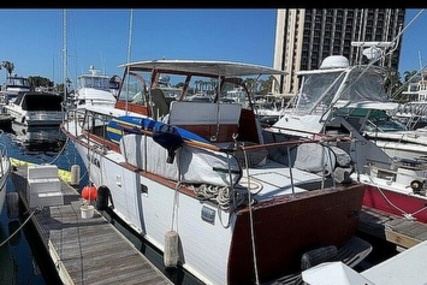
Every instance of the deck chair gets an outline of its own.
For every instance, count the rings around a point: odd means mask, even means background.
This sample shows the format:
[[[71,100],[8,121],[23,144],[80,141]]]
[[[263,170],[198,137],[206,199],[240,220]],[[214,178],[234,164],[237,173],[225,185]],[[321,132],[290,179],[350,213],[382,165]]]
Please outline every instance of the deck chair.
[[[151,92],[152,101],[153,105],[152,107],[153,111],[153,117],[156,121],[164,116],[169,112],[169,108],[165,98],[165,96],[162,90],[160,89],[152,89]]]

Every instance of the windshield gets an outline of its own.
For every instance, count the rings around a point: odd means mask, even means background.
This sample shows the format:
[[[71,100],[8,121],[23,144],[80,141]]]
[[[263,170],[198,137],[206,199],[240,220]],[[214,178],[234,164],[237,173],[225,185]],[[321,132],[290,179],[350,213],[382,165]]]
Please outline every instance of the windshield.
[[[296,107],[297,112],[301,114],[316,113],[322,113],[328,110],[332,103],[339,102],[353,102],[372,101],[387,102],[388,99],[383,86],[384,80],[384,76],[381,70],[371,67],[368,69],[360,67],[356,67],[352,69],[307,73],[302,76],[302,85],[299,92]]]
[[[367,123],[365,126],[365,130],[373,132],[373,131],[382,132],[403,131],[407,131],[408,130],[406,126],[390,117],[383,111],[374,111],[368,118]]]
[[[15,86],[30,87],[30,83],[28,79],[27,78],[15,77],[9,77],[7,81],[7,84],[11,86]]]
[[[97,89],[108,90],[110,87],[110,82],[109,78],[103,77],[96,77],[88,76],[84,76],[79,78],[79,84],[80,88],[92,88]]]
[[[372,68],[367,69],[357,68],[353,69],[348,78],[347,82],[349,83],[342,93],[340,99],[344,100],[348,100],[353,102],[370,101],[376,101],[385,102],[389,101],[386,94],[384,87],[385,76],[382,72],[382,70],[376,69]]]
[[[343,72],[342,71],[338,72],[318,73],[308,74],[303,76],[302,87],[298,96],[298,100],[296,106],[298,113],[309,113],[310,111],[319,112],[324,112],[328,108],[334,97],[343,80],[344,76]],[[316,107],[321,107],[319,108],[313,109]]]

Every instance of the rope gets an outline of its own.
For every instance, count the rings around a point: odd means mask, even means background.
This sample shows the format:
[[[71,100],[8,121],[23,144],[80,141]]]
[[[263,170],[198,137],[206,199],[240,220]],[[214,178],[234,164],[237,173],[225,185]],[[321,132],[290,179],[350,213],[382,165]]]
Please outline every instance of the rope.
[[[55,156],[53,160],[48,163],[49,164],[53,164],[64,152],[67,144],[69,140],[68,136],[64,144],[61,149],[56,156]]]
[[[37,208],[39,207],[35,208],[27,218],[15,232],[11,234],[8,238],[1,243],[0,246],[1,247],[7,243],[10,239],[22,229],[31,218],[38,210],[41,211],[41,208]]]
[[[259,280],[257,264],[256,248],[255,243],[254,229],[253,212],[251,200],[252,200],[251,195],[250,187],[248,187],[248,192],[247,190],[248,196],[248,202],[250,221],[251,238],[253,251],[254,267],[255,276],[256,284],[260,285]],[[249,164],[248,159],[248,155],[245,149],[245,148],[240,145],[238,145],[241,149],[243,152],[245,163],[246,173],[247,177],[248,185],[250,185]]]
[[[390,201],[386,196],[384,192],[375,181],[373,181],[372,177],[368,174],[366,174],[372,185],[373,186],[377,189],[386,202],[392,207],[401,212],[403,217],[407,218],[409,220],[413,220],[412,214],[410,214],[406,212]],[[361,183],[366,185],[366,183],[362,182],[360,178],[360,173],[357,166],[358,165],[355,165],[355,171],[357,176],[357,181]],[[357,158],[357,148],[354,148],[355,155]],[[421,209],[416,212],[417,213],[419,212],[423,209]],[[355,140],[353,140],[352,143],[355,143]],[[356,164],[356,161],[355,159],[355,164]]]
[[[379,192],[384,199],[390,206],[399,211],[402,215],[404,217],[409,220],[413,220],[415,219],[414,216],[415,215],[427,209],[427,206],[425,206],[412,213],[412,214],[405,211],[389,200],[383,190],[379,187],[378,183],[375,182],[370,175],[367,175],[371,183]]]

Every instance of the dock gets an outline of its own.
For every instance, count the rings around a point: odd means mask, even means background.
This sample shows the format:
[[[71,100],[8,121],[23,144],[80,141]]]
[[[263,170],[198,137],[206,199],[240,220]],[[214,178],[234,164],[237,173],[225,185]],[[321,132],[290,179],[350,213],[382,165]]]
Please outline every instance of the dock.
[[[60,185],[63,196],[63,205],[44,206],[40,210],[29,207],[27,188],[28,189],[27,166],[15,167],[11,175],[12,180],[18,193],[21,204],[32,214],[31,221],[34,225],[44,245],[56,267],[59,277],[64,284],[115,284],[168,285],[173,283],[156,267],[123,235],[99,212],[95,209],[93,217],[89,218],[83,216],[80,211],[83,201],[76,189],[62,180]]]
[[[413,220],[408,219],[402,216],[395,215],[371,208],[363,207],[360,217],[360,221],[358,230],[369,235],[379,238],[396,245],[398,250],[402,250],[407,249],[427,240],[427,224]]]

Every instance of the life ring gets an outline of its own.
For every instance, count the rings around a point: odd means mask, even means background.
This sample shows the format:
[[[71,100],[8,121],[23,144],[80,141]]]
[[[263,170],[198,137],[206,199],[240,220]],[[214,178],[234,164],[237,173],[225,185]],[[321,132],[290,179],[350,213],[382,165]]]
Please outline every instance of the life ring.
[[[97,198],[95,202],[95,206],[97,210],[107,210],[110,196],[110,191],[108,187],[104,185],[101,185],[97,190]]]
[[[410,184],[410,186],[415,194],[419,194],[423,187],[423,183],[421,181],[417,180],[413,180]]]

